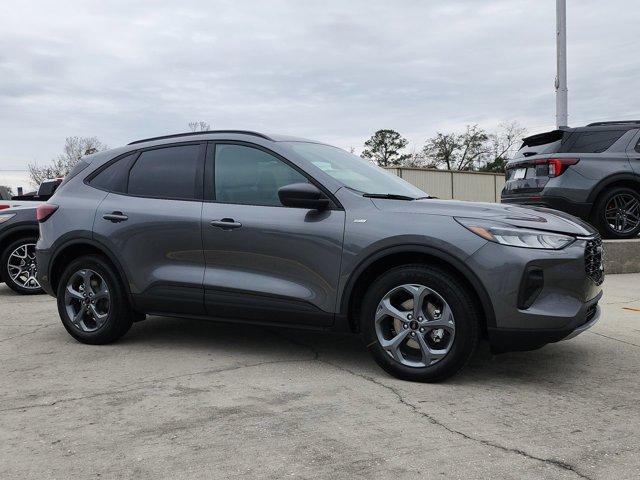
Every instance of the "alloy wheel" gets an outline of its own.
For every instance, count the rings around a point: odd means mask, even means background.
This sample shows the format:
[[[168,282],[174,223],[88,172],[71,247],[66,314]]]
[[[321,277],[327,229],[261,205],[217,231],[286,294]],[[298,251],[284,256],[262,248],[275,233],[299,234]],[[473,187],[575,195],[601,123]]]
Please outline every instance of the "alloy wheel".
[[[606,205],[604,214],[606,222],[612,230],[618,234],[629,234],[640,227],[640,200],[636,197],[628,193],[621,193],[612,197]]]
[[[68,317],[75,327],[85,332],[93,332],[101,328],[105,323],[109,315],[111,304],[108,286],[103,277],[98,273],[90,269],[82,269],[71,275],[67,283],[65,291],[65,308]]]
[[[35,243],[28,243],[18,246],[9,256],[7,262],[7,270],[13,282],[22,288],[29,290],[40,290],[41,287],[36,278],[37,270],[35,247]]]
[[[383,296],[377,307],[375,319],[375,329],[380,346],[397,362],[410,367],[423,367],[432,365],[440,361],[450,352],[455,336],[455,320],[450,306],[439,293],[428,287],[417,284],[404,284],[393,289]]]

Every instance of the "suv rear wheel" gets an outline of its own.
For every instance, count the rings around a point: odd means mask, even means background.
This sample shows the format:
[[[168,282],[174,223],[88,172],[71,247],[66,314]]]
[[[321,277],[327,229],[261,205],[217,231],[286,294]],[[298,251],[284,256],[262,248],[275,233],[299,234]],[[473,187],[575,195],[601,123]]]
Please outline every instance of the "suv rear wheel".
[[[106,344],[121,338],[130,328],[134,318],[126,293],[117,273],[110,264],[101,257],[96,255],[87,255],[72,261],[63,273],[58,284],[57,295],[58,310],[63,324],[69,334],[82,343],[93,344]]]
[[[0,254],[0,277],[4,280],[8,287],[18,294],[29,295],[40,294],[44,292],[36,279],[37,269],[35,251],[35,246],[37,241],[37,237],[26,237],[14,241],[5,248]]]
[[[635,238],[640,232],[640,195],[635,190],[624,187],[616,187],[604,194],[598,201],[594,212],[595,216],[595,223],[605,238]]]
[[[366,344],[378,365],[393,376],[410,381],[435,382],[443,380],[457,373],[467,362],[476,348],[479,333],[477,308],[470,293],[456,278],[445,270],[416,264],[397,267],[380,276],[370,287],[364,298],[361,313],[361,331]]]

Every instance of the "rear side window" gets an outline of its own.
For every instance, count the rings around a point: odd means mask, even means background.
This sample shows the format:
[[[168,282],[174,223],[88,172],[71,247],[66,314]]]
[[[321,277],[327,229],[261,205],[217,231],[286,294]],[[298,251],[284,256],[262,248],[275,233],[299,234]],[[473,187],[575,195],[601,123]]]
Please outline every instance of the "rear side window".
[[[130,171],[128,183],[128,194],[133,195],[157,198],[186,199],[196,199],[196,178],[198,170],[200,145],[184,145],[173,147],[161,148],[142,152]]]
[[[241,145],[223,144],[217,144],[215,151],[215,194],[218,201],[226,203],[273,206],[282,206],[278,196],[278,189],[284,186],[296,183],[308,183],[307,178],[293,168],[276,157],[259,149]]]
[[[80,173],[86,168],[89,166],[89,163],[83,160],[80,160],[71,170],[64,178],[64,179],[58,188],[59,188],[64,185],[69,181]]]
[[[564,153],[600,153],[605,151],[615,143],[627,130],[621,130],[599,131],[595,130],[593,131],[573,132],[566,141],[562,145],[559,152]]]
[[[90,183],[93,187],[108,191],[120,193],[125,193],[126,191],[127,181],[129,170],[137,152],[136,152],[121,158],[108,166],[92,179]]]

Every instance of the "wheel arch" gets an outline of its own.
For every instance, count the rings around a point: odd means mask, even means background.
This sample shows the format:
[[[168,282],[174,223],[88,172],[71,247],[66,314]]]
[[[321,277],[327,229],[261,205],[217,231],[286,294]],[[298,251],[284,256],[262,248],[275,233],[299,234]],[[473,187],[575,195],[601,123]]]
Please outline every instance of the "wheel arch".
[[[625,187],[633,189],[640,193],[640,175],[629,173],[625,173],[621,174],[615,174],[601,180],[592,190],[587,201],[593,205],[591,213],[595,213],[596,204],[600,197],[605,193],[612,188],[621,187]]]
[[[125,272],[117,258],[104,245],[97,241],[92,239],[83,238],[68,241],[58,247],[52,256],[48,273],[52,290],[57,292],[58,283],[64,269],[64,266],[75,259],[81,256],[94,254],[103,256],[115,269],[127,294],[130,295],[130,289]]]
[[[358,332],[358,327],[359,299],[361,299],[368,285],[380,275],[391,268],[407,264],[424,262],[447,270],[455,276],[468,287],[481,311],[482,325],[483,330],[496,325],[495,314],[488,292],[473,271],[460,260],[448,253],[438,249],[422,245],[405,245],[379,250],[360,262],[351,275],[345,286],[340,303],[340,315],[348,321],[349,329],[353,332]]]

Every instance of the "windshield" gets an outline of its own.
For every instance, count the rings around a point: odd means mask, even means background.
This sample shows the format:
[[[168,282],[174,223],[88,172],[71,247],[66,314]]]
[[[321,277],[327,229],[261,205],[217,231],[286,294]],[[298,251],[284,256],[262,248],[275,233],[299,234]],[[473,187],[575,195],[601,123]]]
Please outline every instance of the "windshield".
[[[289,147],[296,153],[335,179],[352,189],[369,194],[386,194],[406,196],[415,198],[426,197],[426,193],[391,173],[361,158],[336,147],[320,144],[300,142],[287,142]]]

